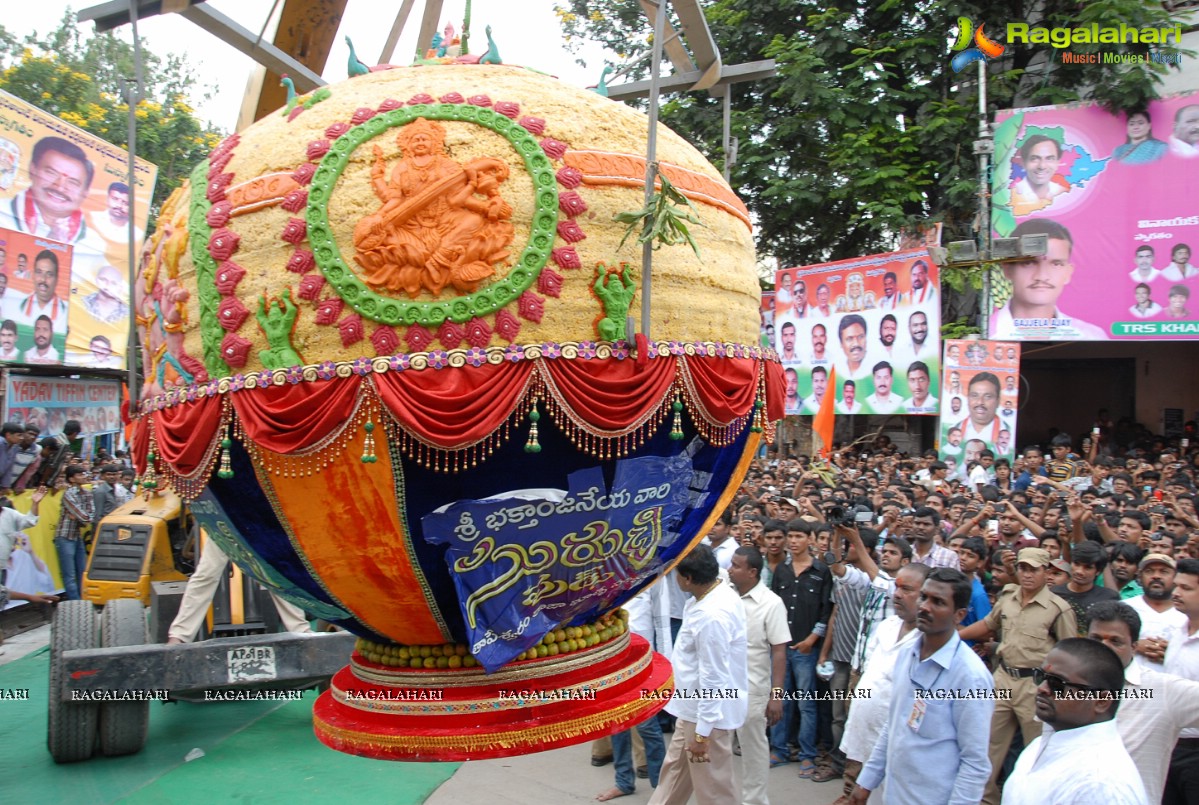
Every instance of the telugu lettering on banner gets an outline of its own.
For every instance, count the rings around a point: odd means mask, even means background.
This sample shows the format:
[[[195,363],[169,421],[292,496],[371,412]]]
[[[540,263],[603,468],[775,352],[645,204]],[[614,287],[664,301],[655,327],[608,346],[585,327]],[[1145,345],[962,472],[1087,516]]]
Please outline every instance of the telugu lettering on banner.
[[[460,501],[421,519],[425,540],[448,547],[446,560],[455,585],[474,656],[490,673],[541,641],[545,634],[592,608],[608,609],[625,593],[655,575],[661,562],[657,554],[680,538],[676,530],[688,502],[692,465],[686,456],[668,458],[649,456],[618,461],[612,488],[606,489],[601,468],[584,469],[568,476],[569,490],[524,490],[485,500]]]
[[[129,286],[129,219],[133,217],[134,252],[140,254],[157,172],[155,165],[137,159],[133,191],[128,185],[127,152],[6,93],[0,91],[0,361],[104,369],[123,369],[130,313]]]
[[[1199,269],[1194,258],[1199,246],[1199,215],[1195,214],[1194,197],[1199,175],[1199,93],[1151,101],[1145,109],[1113,114],[1092,103],[1001,111],[996,117],[992,207],[993,234],[997,238],[1043,237],[1048,245],[1044,254],[1004,261],[994,275],[990,338],[1028,340],[1195,339],[1199,332],[1199,286]]]
[[[772,347],[777,351],[784,367],[786,414],[816,414],[826,392],[834,393],[837,414],[913,414],[934,415],[938,412],[940,305],[939,271],[924,248],[777,271],[773,303]],[[830,369],[835,367],[835,388],[829,388]]]

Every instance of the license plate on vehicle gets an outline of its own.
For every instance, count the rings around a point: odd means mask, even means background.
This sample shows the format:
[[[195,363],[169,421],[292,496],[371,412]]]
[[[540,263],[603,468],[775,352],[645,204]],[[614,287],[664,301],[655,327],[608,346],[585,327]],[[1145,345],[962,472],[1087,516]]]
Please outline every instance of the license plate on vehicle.
[[[227,659],[229,683],[235,683],[268,680],[277,678],[275,652],[273,647],[239,647],[228,651]]]

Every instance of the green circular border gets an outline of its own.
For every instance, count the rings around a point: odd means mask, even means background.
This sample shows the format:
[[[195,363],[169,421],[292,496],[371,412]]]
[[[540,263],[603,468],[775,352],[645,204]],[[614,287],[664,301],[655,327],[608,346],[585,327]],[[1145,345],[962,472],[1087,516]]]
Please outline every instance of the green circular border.
[[[518,123],[487,108],[464,104],[419,104],[382,113],[353,128],[336,140],[322,159],[310,184],[306,214],[308,239],[320,271],[344,301],[368,319],[394,326],[422,325],[436,327],[448,319],[460,324],[478,316],[494,313],[514,301],[535,282],[549,258],[556,235],[558,216],[558,191],[554,167],[536,139]],[[347,165],[351,154],[361,145],[395,127],[421,119],[475,123],[504,136],[521,156],[533,182],[536,203],[528,243],[506,277],[472,294],[445,301],[406,301],[383,296],[371,290],[344,261],[329,225],[327,208],[334,186]]]

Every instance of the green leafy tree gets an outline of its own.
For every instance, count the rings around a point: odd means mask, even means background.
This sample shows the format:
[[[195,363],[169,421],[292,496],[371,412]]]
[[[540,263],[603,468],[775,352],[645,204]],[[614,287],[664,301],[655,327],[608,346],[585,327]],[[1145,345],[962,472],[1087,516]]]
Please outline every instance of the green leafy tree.
[[[978,163],[971,144],[978,136],[978,91],[975,64],[955,75],[949,65],[951,39],[960,15],[985,25],[988,36],[1003,41],[1007,21],[1058,26],[1124,23],[1138,27],[1174,25],[1177,21],[1160,3],[1124,0],[951,3],[944,0],[887,0],[830,6],[815,0],[710,0],[704,9],[726,65],[774,57],[779,75],[767,81],[735,85],[731,126],[740,146],[730,181],[755,215],[759,252],[777,257],[781,265],[802,265],[892,249],[899,233],[940,221],[948,241],[974,238],[977,219]],[[1012,46],[987,68],[989,116],[997,109],[1094,99],[1112,110],[1132,109],[1154,97],[1167,67],[1156,63],[1107,65],[1099,82],[1093,67],[1055,63],[1056,51],[1046,46]],[[566,0],[555,7],[569,42],[589,39],[632,58],[652,43],[652,26],[639,4],[628,0]],[[666,96],[661,107],[662,120],[694,143],[716,163],[721,164],[721,101],[699,92]],[[975,284],[982,272],[944,277],[951,286]],[[1112,45],[1072,45],[1076,53],[1110,50]],[[1127,45],[1129,52],[1148,52],[1153,46]],[[645,75],[645,61],[633,75]]]
[[[124,82],[135,76],[133,47],[111,32],[84,37],[69,10],[54,31],[43,38],[33,33],[20,42],[0,26],[0,88],[117,146],[128,147],[128,106],[125,100]],[[199,91],[194,73],[184,58],[172,55],[162,58],[143,49],[143,98],[136,108],[138,156],[159,166],[157,183],[151,207],[151,221],[165,198],[182,183],[192,168],[218,144],[222,133],[197,118],[187,100]]]

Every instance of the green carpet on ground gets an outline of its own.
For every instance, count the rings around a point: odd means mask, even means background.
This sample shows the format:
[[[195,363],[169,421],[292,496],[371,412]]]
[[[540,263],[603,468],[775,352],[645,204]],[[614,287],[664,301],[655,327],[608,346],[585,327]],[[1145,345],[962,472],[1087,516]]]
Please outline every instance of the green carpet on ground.
[[[459,768],[457,763],[393,763],[349,756],[324,747],[313,735],[311,711],[316,692],[307,691],[304,700],[285,702],[205,703],[152,703],[147,746],[137,755],[117,758],[97,757],[79,764],[55,765],[46,748],[48,649],[35,654],[0,667],[0,696],[9,691],[29,689],[29,701],[0,700],[0,784],[5,802],[74,803],[93,805],[120,802],[168,805],[204,802],[239,803],[344,803],[374,800],[396,805],[419,805]],[[195,747],[206,755],[188,763],[183,758]]]

